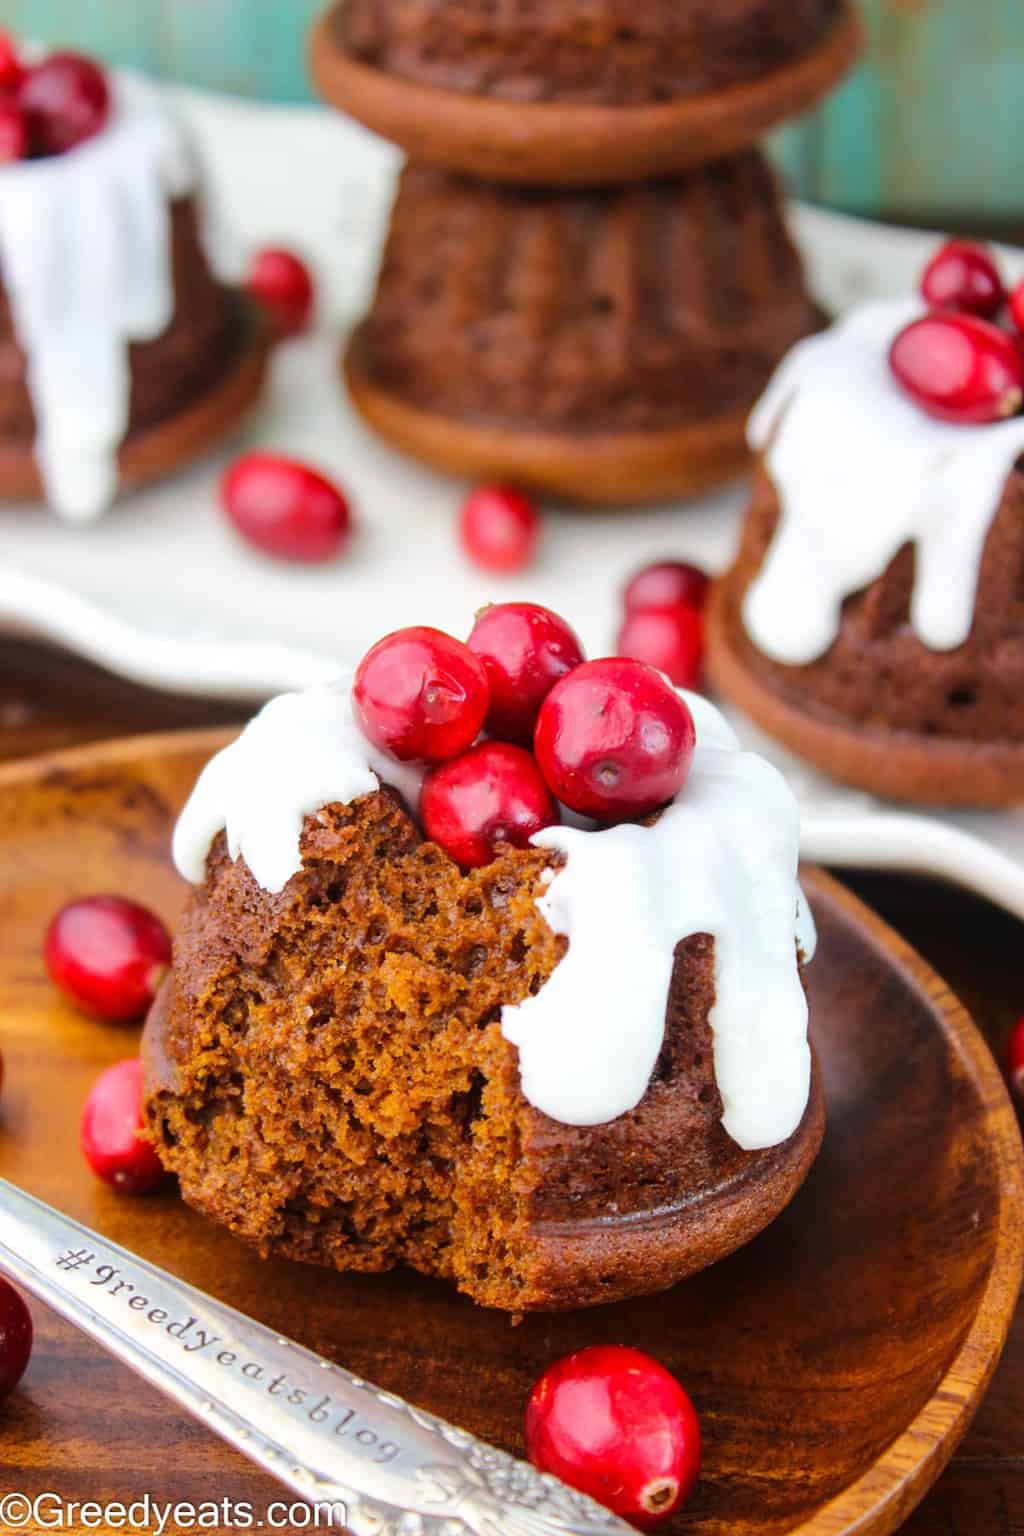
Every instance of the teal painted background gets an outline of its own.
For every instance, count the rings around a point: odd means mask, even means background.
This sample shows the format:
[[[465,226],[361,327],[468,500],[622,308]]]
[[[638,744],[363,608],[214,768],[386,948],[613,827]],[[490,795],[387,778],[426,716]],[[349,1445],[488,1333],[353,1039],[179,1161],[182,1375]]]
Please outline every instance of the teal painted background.
[[[870,32],[870,57],[858,73],[820,113],[779,136],[778,152],[797,189],[809,198],[856,212],[923,218],[980,216],[1019,225],[1024,216],[1024,0],[862,0]],[[92,49],[117,62],[134,63],[158,74],[245,94],[284,100],[307,100],[302,35],[322,0],[0,0],[0,18],[16,33]]]

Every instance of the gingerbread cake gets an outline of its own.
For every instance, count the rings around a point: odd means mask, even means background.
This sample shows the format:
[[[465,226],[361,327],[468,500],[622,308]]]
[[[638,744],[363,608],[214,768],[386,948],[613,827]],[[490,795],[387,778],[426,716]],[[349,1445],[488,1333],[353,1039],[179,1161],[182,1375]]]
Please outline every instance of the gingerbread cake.
[[[801,965],[813,955],[813,928],[796,884],[798,816],[793,798],[775,769],[739,749],[726,722],[703,700],[691,699],[698,738],[687,786],[659,816],[599,831],[553,825],[522,847],[501,845],[485,867],[463,869],[421,830],[414,814],[421,771],[374,754],[354,723],[348,684],[276,699],[204,772],[175,833],[175,858],[194,889],[176,938],[174,966],[145,1029],[146,1117],[160,1155],[191,1204],[267,1254],[370,1272],[405,1264],[452,1281],[479,1303],[512,1311],[577,1307],[663,1289],[748,1240],[778,1213],[802,1182],[820,1144],[824,1113],[809,1050]],[[608,954],[608,923],[618,936],[619,953]]]
[[[568,4],[517,0],[496,7],[490,0],[348,0],[333,12],[331,23],[337,45],[371,67],[448,90],[485,95],[520,103],[548,101],[638,105],[714,92],[779,68],[820,44],[841,17],[841,0],[731,0],[649,0],[639,6],[626,0],[572,0]]]
[[[575,465],[597,499],[664,494],[720,480],[746,462],[745,418],[785,352],[820,322],[804,286],[802,265],[784,224],[776,182],[764,159],[753,151],[681,177],[615,189],[568,192],[488,186],[413,164],[403,173],[372,310],[351,344],[347,368],[355,400],[379,429],[445,468],[464,468],[476,448],[482,460],[471,467],[558,489],[556,463],[562,463],[565,494],[572,498]]]
[[[899,330],[920,313],[920,306],[899,301],[864,306],[820,338],[805,343],[783,367],[753,419],[752,440],[762,457],[738,555],[714,599],[710,638],[710,670],[723,691],[786,746],[838,778],[893,798],[948,805],[1005,805],[1024,801],[1024,419],[969,426],[932,420],[900,392],[886,365],[889,349]]]
[[[193,157],[185,134],[155,90],[136,77],[110,75],[110,119],[94,137],[64,153],[0,165],[0,497],[45,498],[56,511],[80,522],[94,517],[112,501],[120,485],[137,483],[171,471],[214,441],[256,396],[267,352],[262,326],[246,302],[215,278],[207,255],[206,226],[197,198]]]

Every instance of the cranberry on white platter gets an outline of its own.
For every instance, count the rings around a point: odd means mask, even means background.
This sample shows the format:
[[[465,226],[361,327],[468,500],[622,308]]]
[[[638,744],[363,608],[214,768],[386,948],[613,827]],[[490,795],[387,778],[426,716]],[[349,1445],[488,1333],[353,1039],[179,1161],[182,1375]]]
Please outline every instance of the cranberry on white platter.
[[[307,330],[311,322],[315,300],[315,286],[309,268],[294,252],[282,247],[266,247],[256,252],[251,259],[245,282],[247,292],[271,319],[279,335],[286,337],[297,335]]]
[[[242,454],[227,470],[221,482],[221,503],[231,523],[248,542],[278,559],[298,563],[323,563],[336,557],[345,547],[351,532],[352,518],[348,500],[330,479],[307,465],[284,456],[263,452]]]
[[[526,1436],[530,1459],[539,1469],[553,1474],[639,1528],[649,1530],[681,1508],[695,1488],[701,1465],[701,1432],[696,1412],[684,1388],[658,1361],[638,1350],[622,1346],[592,1346],[558,1361],[541,1376],[530,1395],[526,1415]]]
[[[534,503],[526,496],[513,488],[501,486],[483,486],[474,490],[464,502],[459,519],[459,534],[465,552],[477,566],[496,573],[514,573],[527,567],[533,559],[541,528],[540,518]]]
[[[641,609],[627,614],[619,632],[616,649],[620,655],[642,661],[666,674],[674,686],[699,692],[703,678],[704,642],[704,618],[702,612],[691,606],[679,605],[670,607]]]
[[[697,609],[703,608],[710,588],[710,579],[705,571],[690,562],[666,560],[650,564],[637,571],[627,584],[623,594],[623,607],[627,614],[647,609],[661,609],[684,605]]]

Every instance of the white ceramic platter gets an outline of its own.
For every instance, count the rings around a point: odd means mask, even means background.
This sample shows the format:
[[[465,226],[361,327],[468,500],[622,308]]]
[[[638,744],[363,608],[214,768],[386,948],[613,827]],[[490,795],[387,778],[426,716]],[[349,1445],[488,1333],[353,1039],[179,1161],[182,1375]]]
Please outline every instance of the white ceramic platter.
[[[259,106],[181,91],[178,104],[192,126],[208,170],[211,206],[217,206],[238,258],[250,245],[279,240],[305,252],[318,272],[322,301],[317,332],[278,350],[266,403],[247,431],[248,440],[311,460],[335,476],[351,493],[359,529],[347,557],[327,568],[301,569],[273,563],[238,543],[218,511],[215,486],[228,453],[122,502],[96,527],[74,530],[35,507],[0,509],[0,628],[45,636],[142,684],[198,694],[260,698],[332,674],[390,628],[422,621],[465,633],[475,610],[488,601],[526,596],[564,611],[595,655],[611,648],[622,581],[639,563],[664,555],[689,556],[716,570],[729,560],[743,500],[739,489],[675,509],[586,516],[552,512],[538,565],[521,579],[488,578],[465,564],[454,539],[454,519],[463,488],[409,463],[375,441],[355,418],[338,385],[337,362],[342,334],[368,301],[398,160],[389,148],[326,110]],[[964,883],[1024,917],[1024,813],[923,817],[891,809],[821,778],[787,759],[805,806],[805,853],[820,862],[920,871]],[[837,311],[862,298],[911,287],[934,238],[797,208],[793,220],[821,302]],[[1024,273],[1021,253],[1006,253],[1010,272]]]

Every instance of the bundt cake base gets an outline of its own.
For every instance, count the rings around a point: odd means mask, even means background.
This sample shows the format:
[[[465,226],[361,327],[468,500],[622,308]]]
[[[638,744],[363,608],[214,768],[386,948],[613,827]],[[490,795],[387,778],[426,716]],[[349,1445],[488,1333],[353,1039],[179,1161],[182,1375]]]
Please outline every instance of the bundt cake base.
[[[169,416],[130,432],[118,453],[119,483],[121,491],[138,488],[176,472],[211,450],[240,423],[261,394],[273,338],[263,317],[239,294],[240,326],[234,351],[200,394]],[[0,501],[46,502],[45,490],[30,440],[0,437]]]
[[[386,72],[362,62],[345,48],[342,36],[343,0],[322,17],[312,33],[311,62],[314,84],[322,97],[422,161],[487,180],[562,186],[614,184],[672,174],[728,156],[758,141],[775,125],[808,109],[847,73],[861,48],[862,28],[853,4],[845,4],[839,20],[818,46],[763,77],[704,94],[647,105],[594,105],[521,102],[445,89]]]
[[[962,740],[881,728],[859,727],[797,705],[750,664],[751,643],[746,634],[739,609],[740,594],[728,576],[714,588],[707,615],[707,671],[715,689],[788,750],[835,779],[885,799],[949,808],[1007,808],[1024,803],[1024,744]]]
[[[569,505],[618,507],[631,503],[654,503],[703,494],[742,474],[749,462],[745,408],[713,420],[650,431],[561,433],[503,427],[451,418],[411,403],[375,383],[368,368],[361,327],[353,334],[343,364],[349,394],[363,418],[380,436],[405,453],[441,471],[480,480],[509,480]]]

